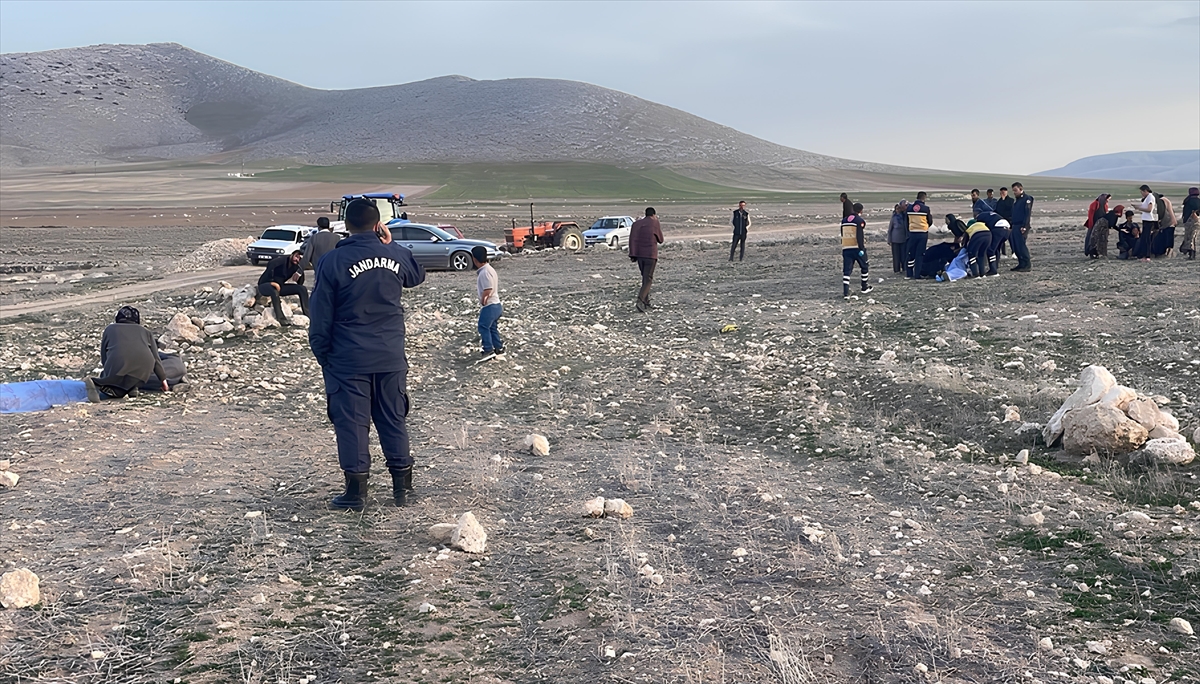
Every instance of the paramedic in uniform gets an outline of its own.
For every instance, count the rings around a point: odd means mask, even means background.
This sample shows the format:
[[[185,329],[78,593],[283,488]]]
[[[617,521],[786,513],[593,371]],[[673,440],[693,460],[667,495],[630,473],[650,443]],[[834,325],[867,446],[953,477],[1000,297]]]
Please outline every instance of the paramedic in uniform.
[[[369,430],[373,421],[392,480],[394,501],[399,507],[407,503],[412,491],[412,460],[405,423],[409,402],[406,390],[405,322],[401,297],[403,288],[415,287],[425,281],[424,269],[416,263],[410,250],[392,242],[390,231],[380,223],[380,212],[370,200],[355,199],[346,206],[345,223],[349,235],[319,261],[310,306],[309,344],[323,372],[329,417],[335,428],[340,466],[345,476],[345,492],[330,502],[330,509],[360,511],[364,509],[370,465]]]
[[[926,202],[927,193],[919,192],[915,200],[908,208],[907,214],[909,235],[907,245],[906,278],[921,279],[929,229],[932,223],[931,211]]]

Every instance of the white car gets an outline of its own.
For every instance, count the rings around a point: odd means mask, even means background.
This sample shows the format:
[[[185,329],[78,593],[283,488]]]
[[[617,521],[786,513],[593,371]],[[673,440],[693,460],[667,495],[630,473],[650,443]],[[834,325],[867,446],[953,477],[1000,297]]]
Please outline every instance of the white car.
[[[251,264],[256,265],[282,255],[292,254],[302,249],[306,238],[316,231],[316,227],[311,227],[295,225],[281,225],[267,228],[259,239],[247,246],[247,257]]]
[[[583,232],[586,246],[603,243],[612,248],[627,248],[630,232],[634,219],[629,216],[607,216],[599,219],[588,229]]]

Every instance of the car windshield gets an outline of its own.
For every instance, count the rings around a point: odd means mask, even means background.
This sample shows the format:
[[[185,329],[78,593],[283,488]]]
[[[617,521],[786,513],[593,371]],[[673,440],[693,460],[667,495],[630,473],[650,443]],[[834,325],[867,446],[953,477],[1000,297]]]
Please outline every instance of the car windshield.
[[[454,235],[440,228],[434,226],[422,225],[421,227],[437,236],[443,240],[454,240],[459,239]]]
[[[617,219],[599,219],[591,227],[592,230],[607,229],[616,229],[619,224]]]
[[[267,229],[262,235],[260,239],[266,240],[295,241],[296,237],[296,232],[291,230],[279,229]]]

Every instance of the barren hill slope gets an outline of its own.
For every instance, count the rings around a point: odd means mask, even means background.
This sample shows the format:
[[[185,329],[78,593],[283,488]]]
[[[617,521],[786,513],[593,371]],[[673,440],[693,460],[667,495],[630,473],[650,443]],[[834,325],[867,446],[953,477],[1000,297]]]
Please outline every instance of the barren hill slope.
[[[336,91],[312,89],[246,69],[173,44],[103,46],[0,55],[0,97],[4,101],[0,145],[0,163],[8,167],[147,159],[186,159],[236,150],[242,159],[286,158],[319,165],[371,161],[501,162],[570,160],[626,165],[720,165],[882,170],[886,167],[819,155],[777,145],[677,110],[613,90],[579,82],[542,79],[474,80],[456,75],[389,87]]]

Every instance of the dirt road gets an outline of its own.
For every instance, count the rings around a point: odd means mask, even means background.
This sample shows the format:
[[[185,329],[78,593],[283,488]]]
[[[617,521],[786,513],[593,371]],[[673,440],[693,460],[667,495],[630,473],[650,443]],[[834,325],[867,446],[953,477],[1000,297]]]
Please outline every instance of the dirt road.
[[[225,267],[185,274],[175,274],[162,278],[85,294],[40,301],[25,302],[13,305],[0,305],[0,320],[25,314],[44,313],[104,302],[139,299],[154,293],[194,287],[217,282],[221,280],[241,280],[247,277],[261,272],[261,267],[246,266]]]

